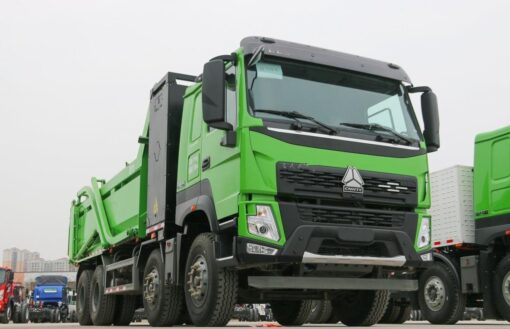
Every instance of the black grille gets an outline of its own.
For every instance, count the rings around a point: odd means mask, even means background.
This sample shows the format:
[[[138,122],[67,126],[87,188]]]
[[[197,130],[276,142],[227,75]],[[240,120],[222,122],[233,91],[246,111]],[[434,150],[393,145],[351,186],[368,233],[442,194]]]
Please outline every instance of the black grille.
[[[398,227],[402,226],[405,219],[405,213],[399,212],[394,212],[375,210],[360,208],[350,208],[321,206],[299,205],[297,207],[299,216],[301,220],[306,222],[323,223],[345,225],[373,226],[378,227]]]
[[[321,244],[318,250],[318,254],[323,255],[334,255],[357,256],[364,256],[381,257],[386,256],[386,250],[385,246],[377,243],[375,243],[369,246],[348,246],[342,245],[331,239],[325,239]]]
[[[351,199],[361,200],[367,204],[380,204],[405,207],[410,208],[416,207],[417,203],[417,184],[416,177],[364,171],[359,171],[364,181],[363,194],[355,195],[351,193],[344,193],[342,180],[347,168],[341,168],[343,169],[318,166],[309,166],[300,164],[284,163],[278,163],[278,194],[281,196],[289,196],[299,198],[336,199],[353,200]]]

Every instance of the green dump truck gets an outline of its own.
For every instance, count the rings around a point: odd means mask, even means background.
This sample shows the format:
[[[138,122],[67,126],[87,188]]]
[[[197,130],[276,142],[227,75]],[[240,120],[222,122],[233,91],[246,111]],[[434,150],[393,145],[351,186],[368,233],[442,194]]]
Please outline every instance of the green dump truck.
[[[207,62],[198,77],[168,72],[151,90],[149,108],[136,159],[109,181],[92,178],[91,185],[80,190],[72,204],[69,234],[69,258],[79,266],[77,277],[77,313],[81,325],[128,324],[138,304],[143,304],[148,321],[153,327],[181,323],[184,318],[198,326],[223,326],[231,317],[235,303],[270,303],[274,317],[280,324],[299,325],[306,321],[314,300],[330,300],[339,320],[348,325],[373,325],[383,316],[391,291],[414,291],[418,289],[417,274],[426,262],[431,261],[428,170],[427,153],[439,149],[439,123],[436,95],[427,87],[414,87],[403,69],[394,64],[265,37],[249,37],[242,40],[240,48],[231,54],[218,56]],[[410,99],[410,93],[420,93],[425,131],[420,130]]]
[[[435,263],[420,275],[420,287],[418,299],[423,316],[432,323],[450,324],[462,319],[466,307],[474,307],[483,308],[483,317],[489,319],[502,319],[510,321],[510,126],[491,132],[480,134],[476,137],[474,167],[462,166],[451,167],[431,174],[432,206],[430,210],[433,219],[432,232],[432,241]]]

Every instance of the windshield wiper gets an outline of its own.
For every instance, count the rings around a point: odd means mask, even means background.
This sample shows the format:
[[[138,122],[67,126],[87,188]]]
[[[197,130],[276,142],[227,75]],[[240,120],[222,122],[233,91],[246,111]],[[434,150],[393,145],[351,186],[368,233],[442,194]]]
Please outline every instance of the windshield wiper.
[[[296,119],[302,119],[310,121],[323,128],[327,130],[329,134],[337,134],[337,130],[322,122],[321,122],[310,116],[307,116],[303,114],[296,111],[281,111],[265,109],[257,109],[253,111],[256,113],[266,113],[270,114],[277,115],[293,119],[299,122],[300,121]],[[299,129],[301,129],[301,126],[299,126]]]
[[[349,123],[340,123],[340,125],[362,129],[368,130],[371,131],[378,131],[376,130],[387,132],[398,138],[400,140],[404,142],[408,145],[410,145],[414,142],[412,140],[399,133],[392,129],[381,125],[376,123],[369,124]]]

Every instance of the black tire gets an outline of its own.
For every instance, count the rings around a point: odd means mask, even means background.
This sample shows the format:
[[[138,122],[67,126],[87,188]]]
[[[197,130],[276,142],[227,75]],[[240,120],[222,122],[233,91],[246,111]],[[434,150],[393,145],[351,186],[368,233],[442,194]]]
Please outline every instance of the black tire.
[[[176,322],[177,325],[191,325],[192,323],[187,310],[186,305],[183,305],[182,309],[177,321]]]
[[[84,326],[88,325],[92,325],[92,322],[90,314],[90,286],[91,280],[93,273],[91,270],[84,270],[81,274],[78,281],[76,291],[77,291],[76,306],[77,318],[80,325]]]
[[[21,323],[28,323],[29,321],[29,309],[28,304],[24,303],[21,305],[20,322]]]
[[[106,295],[104,292],[104,285],[103,281],[104,273],[104,269],[102,265],[98,265],[95,270],[92,277],[90,287],[90,316],[93,324],[97,326],[107,326],[112,324],[115,310],[115,295]]]
[[[143,303],[147,319],[151,326],[170,326],[176,323],[180,314],[183,305],[182,290],[175,286],[170,285],[165,279],[165,273],[163,260],[159,249],[156,249],[151,252],[144,269],[143,280]]]
[[[232,316],[237,298],[238,280],[237,272],[218,267],[216,261],[214,242],[214,235],[210,233],[204,233],[197,236],[190,247],[185,268],[185,285],[184,292],[187,310],[190,317],[193,323],[198,326],[225,326],[230,320]]]
[[[115,326],[127,326],[132,322],[136,308],[138,296],[130,295],[126,295],[122,296],[117,296],[116,298],[115,315],[114,313],[113,324]]]
[[[462,293],[461,288],[457,280],[456,275],[453,269],[441,262],[434,262],[420,275],[419,282],[418,300],[421,312],[421,316],[426,320],[433,324],[454,324],[462,319],[465,307],[465,297]]]
[[[333,311],[337,314],[340,321],[347,326],[370,326],[379,322],[383,316],[386,310],[389,301],[390,295],[389,291],[385,290],[377,290],[373,291],[367,290],[361,291],[349,291],[332,301]]]
[[[3,314],[0,317],[0,323],[7,324],[9,323],[12,317],[12,308],[10,303],[8,303],[7,307]]]
[[[12,314],[12,321],[15,325],[16,324],[20,323],[21,313],[21,305],[19,305],[15,307]]]
[[[493,281],[493,293],[494,303],[499,313],[505,320],[510,321],[510,254],[500,261],[495,270]]]
[[[331,302],[330,300],[324,300],[323,303],[322,311],[319,318],[318,319],[318,323],[320,324],[329,323],[327,322],[331,319],[333,311],[332,307]]]
[[[386,324],[392,324],[396,323],[396,321],[401,311],[401,309],[399,305],[395,303],[394,299],[390,299],[389,303],[383,316],[379,322],[379,323]]]
[[[397,324],[402,324],[409,320],[410,318],[411,313],[412,309],[412,305],[408,304],[404,305],[401,305],[399,314],[394,323]]]
[[[301,301],[275,301],[270,303],[273,314],[274,320],[280,324],[286,326],[300,326],[304,324],[309,317],[313,307],[313,300],[303,300]]]
[[[312,307],[308,318],[305,323],[308,323],[315,324],[319,323],[319,319],[321,315],[323,307],[323,301],[321,300],[313,300],[312,303]]]

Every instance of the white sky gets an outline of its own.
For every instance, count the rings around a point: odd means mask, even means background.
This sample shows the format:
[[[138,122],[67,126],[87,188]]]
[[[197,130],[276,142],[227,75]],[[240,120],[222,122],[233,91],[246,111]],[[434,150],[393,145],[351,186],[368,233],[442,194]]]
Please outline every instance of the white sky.
[[[327,48],[397,63],[407,71],[415,85],[430,85],[438,95],[441,118],[441,149],[429,157],[433,170],[456,164],[472,164],[473,140],[476,133],[510,124],[509,94],[510,60],[510,1],[309,1],[300,6],[298,1],[180,1],[84,1],[0,1],[0,250],[14,246],[41,252],[41,257],[54,258],[66,256],[69,206],[78,189],[89,182],[91,176],[109,178],[135,157],[148,102],[149,90],[168,70],[198,75],[208,58],[235,50],[244,36],[263,35]]]

